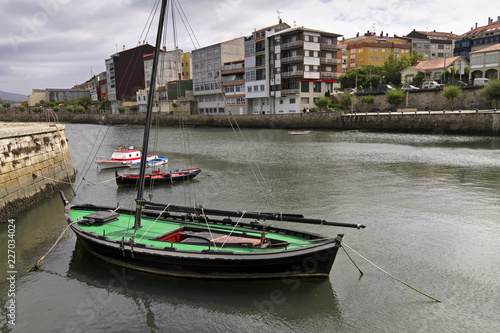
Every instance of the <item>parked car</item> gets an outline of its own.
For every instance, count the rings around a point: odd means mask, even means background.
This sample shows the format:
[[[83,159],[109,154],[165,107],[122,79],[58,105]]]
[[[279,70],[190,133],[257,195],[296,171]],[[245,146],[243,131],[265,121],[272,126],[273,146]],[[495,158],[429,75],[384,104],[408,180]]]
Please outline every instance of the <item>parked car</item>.
[[[473,82],[473,85],[476,86],[483,86],[488,84],[489,80],[488,78],[475,78]]]
[[[414,91],[421,89],[413,85],[403,85],[401,88],[401,90]]]
[[[394,88],[390,85],[381,85],[376,89],[379,91],[385,92],[385,91],[389,90],[393,90],[396,88]]]
[[[344,91],[344,93],[355,93],[358,91],[354,88],[346,88]]]
[[[448,85],[452,85],[462,87],[468,86],[468,84],[464,82],[459,80],[454,80],[456,81],[450,81],[446,84]]]
[[[438,89],[443,87],[445,85],[439,83],[435,81],[427,81],[423,83],[422,88],[423,89]]]

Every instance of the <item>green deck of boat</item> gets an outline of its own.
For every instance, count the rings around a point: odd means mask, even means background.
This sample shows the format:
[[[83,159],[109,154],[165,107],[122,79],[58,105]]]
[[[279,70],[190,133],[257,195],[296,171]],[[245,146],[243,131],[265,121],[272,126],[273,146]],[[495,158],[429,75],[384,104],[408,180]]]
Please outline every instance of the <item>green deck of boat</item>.
[[[162,219],[155,220],[148,218],[142,218],[141,223],[142,227],[138,229],[135,238],[136,241],[146,245],[162,248],[172,245],[179,250],[185,250],[200,251],[208,247],[205,245],[198,245],[166,242],[152,239],[183,226],[182,222],[175,220],[170,221]],[[101,225],[95,224],[89,226],[83,223],[76,223],[82,230],[94,232],[99,235],[105,236],[112,240],[129,240],[133,234],[134,216],[126,214],[120,214],[118,220]],[[299,237],[278,233],[267,233],[266,237],[271,238],[290,243],[287,249],[299,248],[316,243]],[[231,247],[226,244],[223,249],[246,253],[255,252],[268,252],[274,249],[249,248],[241,247]],[[71,210],[71,220],[75,221],[95,212],[88,210],[76,210]],[[260,237],[260,232],[246,228],[235,227],[233,236],[238,236],[237,232],[244,231],[248,235]],[[221,228],[227,231],[228,227],[210,225],[210,230],[213,232]],[[276,252],[284,249],[282,248],[276,248]],[[200,223],[200,227],[206,226]]]

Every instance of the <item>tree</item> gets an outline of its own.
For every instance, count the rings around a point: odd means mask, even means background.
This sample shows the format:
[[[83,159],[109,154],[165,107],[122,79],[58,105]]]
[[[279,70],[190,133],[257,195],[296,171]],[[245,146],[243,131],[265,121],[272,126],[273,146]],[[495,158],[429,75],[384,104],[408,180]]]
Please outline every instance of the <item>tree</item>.
[[[425,75],[423,73],[419,72],[414,78],[413,81],[413,85],[418,86],[416,87],[421,87],[423,83],[425,80]]]
[[[456,86],[447,86],[443,89],[442,94],[443,96],[449,100],[450,104],[450,109],[454,108],[453,107],[453,103],[455,99],[460,97],[462,93],[462,89],[460,87]]]
[[[500,100],[500,79],[491,79],[485,87],[481,89],[481,93],[485,98],[487,101],[491,102],[495,101],[495,108],[499,107],[498,106],[498,100]]]
[[[369,104],[373,104],[374,102],[374,96],[368,95],[366,96],[361,96],[361,102],[364,103]]]
[[[319,111],[323,111],[328,108],[331,103],[331,98],[326,96],[324,97],[316,98],[314,101],[315,106],[316,106],[321,110]]]
[[[386,96],[386,99],[389,104],[393,105],[397,108],[402,102],[405,98],[405,92],[402,90],[396,90],[390,89],[385,92]]]
[[[342,106],[345,109],[349,109],[351,106],[352,102],[352,98],[351,94],[347,93],[342,93],[344,94],[339,94],[339,102]]]

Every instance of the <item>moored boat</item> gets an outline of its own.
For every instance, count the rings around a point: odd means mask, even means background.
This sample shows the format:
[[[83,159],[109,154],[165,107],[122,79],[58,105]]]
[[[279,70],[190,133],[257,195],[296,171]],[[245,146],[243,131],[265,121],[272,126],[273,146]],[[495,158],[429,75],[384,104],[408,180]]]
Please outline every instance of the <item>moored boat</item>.
[[[164,156],[161,156],[156,158],[150,159],[149,158],[146,165],[149,169],[149,167],[155,167],[163,165],[168,164],[168,158]],[[140,161],[136,161],[128,164],[126,165],[131,169],[139,169],[140,167]]]
[[[198,168],[192,168],[194,169],[178,170],[170,172],[161,172],[158,170],[156,170],[151,173],[144,176],[144,181],[146,186],[163,185],[170,184],[191,179],[195,177],[202,171]],[[119,175],[117,170],[115,172],[115,176],[117,185],[137,185],[140,178],[140,174],[125,174]]]
[[[312,131],[289,131],[288,134],[293,135],[306,135],[310,133]]]
[[[140,163],[142,155],[140,150],[132,149],[133,148],[129,149],[123,150],[120,149],[113,152],[111,158],[103,157],[97,157],[95,161],[101,169],[119,168],[126,167],[130,164],[135,163]],[[159,157],[156,155],[148,155],[147,158],[148,161]]]

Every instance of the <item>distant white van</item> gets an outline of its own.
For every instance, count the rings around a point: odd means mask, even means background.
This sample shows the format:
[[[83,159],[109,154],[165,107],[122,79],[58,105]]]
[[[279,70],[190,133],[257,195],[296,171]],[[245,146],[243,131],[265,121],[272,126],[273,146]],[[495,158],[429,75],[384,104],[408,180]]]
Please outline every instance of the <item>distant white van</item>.
[[[487,78],[475,78],[473,82],[473,85],[478,86],[483,86],[488,84],[489,79]]]

